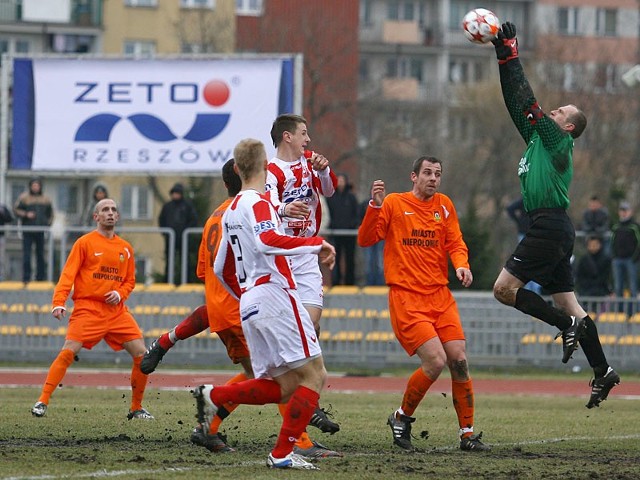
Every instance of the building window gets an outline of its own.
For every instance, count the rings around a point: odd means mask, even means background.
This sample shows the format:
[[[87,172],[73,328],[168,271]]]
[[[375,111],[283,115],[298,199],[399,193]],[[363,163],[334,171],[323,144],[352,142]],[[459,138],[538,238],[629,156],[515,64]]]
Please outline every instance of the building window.
[[[371,14],[372,10],[372,0],[361,0],[360,3],[360,21],[361,25],[366,26],[371,26],[372,24]]]
[[[613,9],[608,9],[600,8],[597,9],[596,22],[596,33],[600,36],[615,37],[617,32],[617,10]]]
[[[246,15],[257,16],[262,15],[263,9],[263,0],[236,0],[236,13],[242,15]]]
[[[558,29],[559,33],[567,35],[576,35],[579,33],[578,16],[578,8],[572,7],[562,7],[558,9]]]
[[[361,81],[365,81],[369,79],[370,73],[370,69],[369,60],[366,58],[360,58],[359,65],[359,78]]]
[[[609,64],[601,64],[596,66],[593,85],[597,90],[606,91],[613,91],[616,80],[616,70],[615,65]]]
[[[408,78],[406,77],[414,78],[420,82],[423,80],[423,64],[421,59],[417,58],[391,58],[387,60],[387,78]]]
[[[151,219],[151,213],[150,209],[151,201],[151,193],[148,187],[144,185],[123,185],[121,194],[120,209],[121,218],[129,220],[146,220]]]
[[[463,18],[468,12],[477,7],[477,5],[475,2],[463,1],[452,1],[450,5],[449,13],[449,28],[453,30],[459,30],[461,27],[461,23]]]
[[[15,52],[18,53],[29,53],[30,49],[30,45],[29,41],[25,40],[16,40],[15,47]]]
[[[155,41],[125,41],[124,45],[124,49],[123,53],[126,55],[131,55],[139,57],[146,57],[153,56],[156,50]]]
[[[393,0],[388,3],[387,8],[387,18],[390,20],[395,20],[412,21],[415,19],[414,10],[414,2],[409,0]]]
[[[71,223],[69,220],[73,221],[77,219],[82,212],[81,211],[79,203],[79,189],[77,184],[62,182],[57,184],[56,197],[56,209],[62,211],[68,216],[74,217],[76,218],[70,218],[67,223]]]
[[[469,79],[469,65],[467,62],[457,61],[452,61],[449,65],[449,81],[454,84],[468,83]]]
[[[125,0],[125,6],[132,7],[156,7],[158,2],[158,0]]]
[[[181,8],[190,8],[211,9],[215,9],[215,0],[180,0],[180,4]]]

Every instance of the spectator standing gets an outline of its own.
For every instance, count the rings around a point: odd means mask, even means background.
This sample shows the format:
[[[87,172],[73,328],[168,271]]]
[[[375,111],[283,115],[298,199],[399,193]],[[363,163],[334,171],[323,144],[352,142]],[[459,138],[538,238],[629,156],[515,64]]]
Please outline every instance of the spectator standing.
[[[577,261],[575,270],[576,284],[576,289],[579,294],[585,296],[608,296],[611,292],[610,284],[611,272],[611,259],[603,247],[602,238],[596,235],[590,235],[587,239],[586,246],[587,252]]]
[[[637,262],[640,255],[640,226],[635,221],[633,217],[633,211],[629,202],[624,201],[619,204],[618,214],[619,220],[612,228],[611,246],[612,254],[612,265],[614,285],[614,291],[617,297],[623,297],[625,287],[628,288],[631,298],[634,299],[638,296],[638,275]]]
[[[40,178],[33,178],[29,181],[28,190],[19,195],[14,206],[14,212],[24,226],[35,227],[49,227],[52,223],[54,214],[51,201],[42,191],[42,182]],[[31,282],[32,277],[32,251],[35,246],[36,264],[36,281],[44,281],[46,274],[46,265],[44,254],[45,231],[26,231],[22,231],[23,254],[23,283]]]
[[[519,197],[507,206],[506,211],[509,217],[513,220],[517,227],[517,237],[518,243],[523,239],[529,228],[530,224],[529,216],[524,207],[524,202],[522,197]],[[529,281],[524,287],[538,294],[538,295],[542,294],[542,287],[537,283],[533,281]]]
[[[119,216],[116,204],[112,199],[104,199],[96,205],[94,212],[96,229],[80,237],[74,244],[55,288],[52,301],[52,315],[59,321],[65,317],[67,312],[65,304],[73,288],[73,310],[69,320],[65,341],[57,357],[50,366],[40,397],[31,410],[32,415],[39,417],[45,416],[51,396],[82,348],[90,349],[103,339],[114,351],[125,350],[132,356],[131,384],[132,395],[128,419],[153,419],[152,415],[141,406],[148,377],[141,372],[140,365],[145,349],[142,332],[124,303],[135,287],[135,263],[133,247],[114,232]]]
[[[196,209],[193,205],[184,195],[184,186],[180,183],[175,183],[170,191],[170,195],[171,199],[163,205],[158,221],[160,227],[167,228],[171,228],[175,233],[175,248],[174,283],[179,284],[181,279],[180,278],[182,254],[182,235],[185,229],[197,226],[198,221]],[[170,240],[169,235],[165,235],[165,272],[164,281],[168,283],[169,277]]]
[[[599,236],[602,240],[604,249],[607,253],[609,252],[611,229],[610,231],[610,216],[606,206],[605,208],[597,195],[594,195],[589,199],[587,209],[583,212],[582,225],[582,230],[586,236]]]
[[[0,230],[0,281],[5,280],[6,258],[6,239],[4,230]],[[9,224],[13,221],[13,216],[10,209],[4,204],[0,203],[0,227]]]
[[[385,282],[383,270],[383,257],[384,241],[382,240],[368,247],[363,247],[365,263],[365,279],[366,285],[373,286],[380,286],[385,285]],[[369,200],[366,200],[360,204],[360,213],[359,217],[361,222],[369,205]]]
[[[416,419],[412,415],[447,365],[451,377],[452,401],[458,418],[460,449],[467,451],[487,451],[491,448],[480,441],[482,434],[474,434],[474,390],[468,367],[465,337],[456,302],[448,286],[448,265],[450,260],[455,270],[457,278],[464,287],[469,287],[474,279],[468,261],[468,250],[463,238],[454,204],[449,197],[438,192],[442,173],[442,162],[434,157],[423,156],[414,161],[410,176],[413,186],[411,191],[386,195],[383,180],[375,180],[372,185],[370,203],[358,233],[358,243],[362,246],[369,246],[385,238],[384,262],[386,283],[390,286],[388,295],[390,319],[396,337],[409,356],[417,355],[421,364],[409,378],[400,407],[388,417],[394,443],[401,448],[412,451],[411,434],[412,424]]]
[[[93,218],[95,207],[99,201],[109,197],[108,191],[105,185],[101,183],[96,183],[93,189],[92,198],[90,202],[85,209],[82,216],[82,226],[94,226],[95,224],[94,218]]]
[[[359,209],[358,200],[352,192],[352,187],[345,174],[338,174],[335,193],[326,199],[330,214],[330,229],[356,230],[359,224]],[[356,232],[352,235],[333,235],[332,242],[336,250],[336,264],[333,272],[332,281],[333,285],[355,285],[355,258]]]

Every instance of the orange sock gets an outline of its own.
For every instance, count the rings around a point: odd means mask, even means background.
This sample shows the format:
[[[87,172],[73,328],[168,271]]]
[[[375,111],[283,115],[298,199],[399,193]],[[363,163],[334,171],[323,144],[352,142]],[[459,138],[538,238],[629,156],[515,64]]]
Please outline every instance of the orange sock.
[[[238,407],[238,404],[228,402],[221,406],[211,422],[209,432],[209,434],[214,435],[218,433],[219,428],[222,421]],[[247,378],[246,374],[243,372],[236,375],[227,382],[226,383],[227,385],[240,382],[246,380]]]
[[[401,407],[405,415],[412,416],[434,381],[427,377],[421,367],[419,368],[411,375],[407,384],[403,398]]]
[[[55,360],[52,363],[49,369],[40,397],[38,401],[48,405],[51,395],[60,383],[66,373],[67,369],[72,363],[74,359],[74,352],[68,349],[62,349],[59,353]]]
[[[131,374],[131,384],[132,394],[130,411],[138,410],[142,408],[142,402],[148,378],[148,376],[142,373],[140,369],[140,364],[143,357],[133,357],[133,364]]]
[[[305,430],[296,441],[295,444],[298,448],[304,449],[311,448],[313,444],[308,434]],[[287,404],[278,404],[278,408],[282,417],[284,418],[287,406]]]
[[[472,381],[470,378],[465,382],[452,381],[452,390],[453,404],[457,414],[461,433],[461,437],[468,437],[473,433],[474,415],[474,397]]]

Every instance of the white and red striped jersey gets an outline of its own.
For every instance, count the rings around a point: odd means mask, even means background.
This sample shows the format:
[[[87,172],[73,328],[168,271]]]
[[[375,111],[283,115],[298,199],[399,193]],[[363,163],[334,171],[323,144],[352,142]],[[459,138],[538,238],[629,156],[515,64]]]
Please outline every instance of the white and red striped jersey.
[[[321,237],[304,238],[285,235],[278,231],[280,220],[274,208],[266,194],[261,194],[254,190],[243,190],[235,197],[222,218],[222,237],[219,249],[214,262],[214,271],[228,290],[238,298],[246,291],[257,285],[272,283],[287,289],[295,289],[296,285],[289,263],[285,256],[311,253],[316,254],[320,252],[323,240]]]
[[[284,205],[297,200],[304,201],[310,208],[310,216],[305,220],[283,217],[283,232],[289,235],[309,237],[317,235],[320,227],[322,213],[319,195],[330,197],[334,194],[338,179],[329,167],[321,171],[313,170],[311,162],[303,157],[294,162],[290,162],[274,157],[268,164],[266,187],[267,194],[278,213],[282,216]]]

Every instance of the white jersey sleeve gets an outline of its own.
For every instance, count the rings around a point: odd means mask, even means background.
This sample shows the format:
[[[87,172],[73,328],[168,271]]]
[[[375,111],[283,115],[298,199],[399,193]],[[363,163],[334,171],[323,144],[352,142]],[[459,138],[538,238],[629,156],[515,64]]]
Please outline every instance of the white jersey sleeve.
[[[321,249],[322,241],[321,237],[307,238],[294,237],[280,233],[278,229],[279,218],[268,198],[253,190],[246,190],[239,193],[226,211],[222,221],[222,242],[214,264],[215,272],[229,288],[233,289],[233,281],[229,277],[229,272],[233,270],[239,287],[243,291],[264,283],[274,283],[284,288],[292,289],[297,287],[286,256],[310,253],[317,254]],[[233,268],[230,264],[233,259]]]

